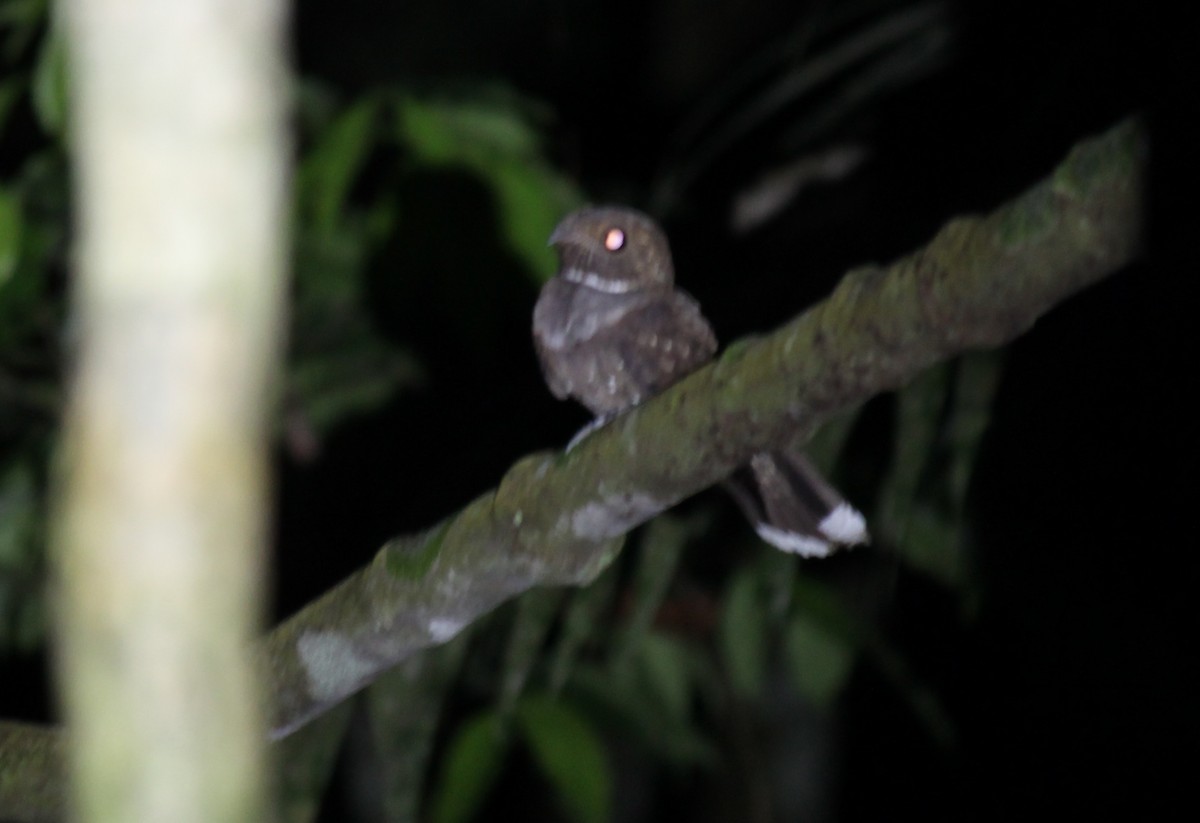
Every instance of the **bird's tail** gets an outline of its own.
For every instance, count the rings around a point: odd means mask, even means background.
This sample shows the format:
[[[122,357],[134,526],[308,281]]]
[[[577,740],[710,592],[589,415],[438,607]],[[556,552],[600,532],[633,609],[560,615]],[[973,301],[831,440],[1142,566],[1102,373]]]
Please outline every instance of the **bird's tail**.
[[[763,540],[784,551],[812,557],[826,557],[837,548],[870,542],[864,517],[827,483],[803,455],[796,451],[760,452],[725,482],[726,487]]]

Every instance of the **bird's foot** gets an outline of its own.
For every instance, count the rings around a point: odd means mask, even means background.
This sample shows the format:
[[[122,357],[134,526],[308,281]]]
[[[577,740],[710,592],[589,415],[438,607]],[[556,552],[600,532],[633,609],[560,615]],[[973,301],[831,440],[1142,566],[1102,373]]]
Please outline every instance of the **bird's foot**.
[[[565,452],[569,452],[594,431],[600,428],[612,420],[615,416],[614,414],[600,415],[584,427],[575,434],[566,447]]]

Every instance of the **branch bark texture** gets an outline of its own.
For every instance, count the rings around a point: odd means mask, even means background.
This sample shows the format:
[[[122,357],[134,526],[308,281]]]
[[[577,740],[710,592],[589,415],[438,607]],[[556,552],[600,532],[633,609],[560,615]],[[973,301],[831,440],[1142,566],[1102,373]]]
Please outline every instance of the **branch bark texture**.
[[[587,583],[612,559],[625,532],[678,501],[714,483],[756,451],[787,442],[802,443],[825,419],[878,393],[901,386],[930,365],[970,348],[998,346],[1014,338],[1059,301],[1123,267],[1136,254],[1141,237],[1146,156],[1145,133],[1132,119],[1078,145],[1052,175],[988,216],[953,219],[924,247],[886,267],[870,266],[850,272],[830,297],[770,335],[733,344],[719,360],[590,436],[568,454],[541,452],[518,461],[495,488],[428,532],[388,542],[372,562],[270,633],[258,648],[270,678],[270,728],[280,738],[345,698],[415,651],[443,642],[502,601],[537,585]],[[13,724],[0,723],[0,765],[11,760],[11,745],[32,752],[53,750],[60,738],[56,729],[11,735]],[[17,770],[16,795],[0,779],[0,817],[36,821],[22,803],[21,786],[38,785],[36,772]]]
[[[718,360],[588,437],[570,453],[535,453],[516,463],[496,488],[427,533],[390,541],[369,565],[286,622],[268,637],[262,649],[272,682],[271,733],[281,737],[366,684],[414,651],[445,641],[497,604],[534,586],[587,583],[612,559],[625,533],[684,498],[722,479],[756,452],[786,443],[803,443],[824,420],[876,394],[899,387],[932,364],[972,348],[998,346],[1016,337],[1059,301],[1120,268],[1136,254],[1141,236],[1145,136],[1133,119],[1077,146],[1051,176],[988,216],[953,219],[925,247],[886,267],[868,266],[849,272],[830,297],[768,336],[732,345]]]

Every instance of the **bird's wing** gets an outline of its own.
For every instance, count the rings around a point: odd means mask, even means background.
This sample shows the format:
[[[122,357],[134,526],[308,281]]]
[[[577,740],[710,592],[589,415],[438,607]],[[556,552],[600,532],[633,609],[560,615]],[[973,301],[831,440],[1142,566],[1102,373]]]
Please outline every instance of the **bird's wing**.
[[[621,412],[660,392],[709,360],[717,348],[715,337],[694,300],[679,292],[628,295],[620,312],[609,315],[608,322],[602,322],[589,329],[589,334],[572,339],[558,352],[559,374],[570,384],[566,391],[599,416]]]
[[[569,321],[572,315],[572,303],[578,287],[557,277],[546,283],[535,306],[533,321],[533,336],[535,349],[546,383],[555,397],[565,399],[572,395],[572,381],[564,359],[564,353],[574,348],[576,343]]]
[[[657,296],[633,308],[622,321],[623,333],[614,333],[611,346],[619,356],[632,381],[640,391],[642,400],[659,393],[710,360],[718,347],[715,336],[694,299],[680,291],[673,291],[664,296]]]

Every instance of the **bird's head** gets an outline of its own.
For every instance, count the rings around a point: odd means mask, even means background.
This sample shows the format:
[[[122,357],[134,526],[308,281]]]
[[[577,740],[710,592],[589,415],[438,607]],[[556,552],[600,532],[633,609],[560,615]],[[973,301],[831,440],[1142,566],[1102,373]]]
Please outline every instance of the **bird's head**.
[[[674,275],[667,237],[652,219],[638,211],[622,207],[602,206],[584,208],[571,213],[560,222],[550,236],[549,244],[558,250],[561,263],[558,276],[587,287],[609,293],[622,293],[648,289],[672,288]]]

